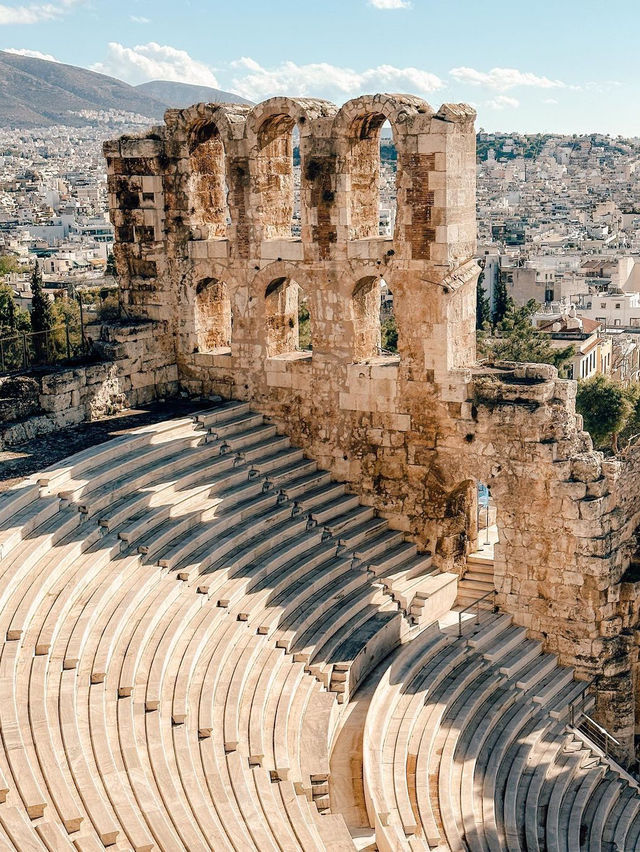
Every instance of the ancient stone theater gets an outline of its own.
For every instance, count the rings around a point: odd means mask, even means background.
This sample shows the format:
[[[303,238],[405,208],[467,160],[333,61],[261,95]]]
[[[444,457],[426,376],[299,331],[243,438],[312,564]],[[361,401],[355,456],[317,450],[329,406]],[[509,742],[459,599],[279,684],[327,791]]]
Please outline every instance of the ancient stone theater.
[[[443,104],[437,111],[416,96],[379,94],[336,105],[320,100],[275,98],[254,106],[205,104],[167,112],[163,127],[105,144],[122,314],[99,331],[100,377],[70,370],[51,377],[50,389],[63,407],[77,405],[77,384],[131,405],[182,394],[208,401],[192,416],[164,420],[80,452],[14,486],[0,499],[0,848],[21,850],[283,850],[623,852],[640,848],[640,791],[637,779],[639,595],[640,454],[605,459],[594,447],[575,410],[576,386],[547,365],[476,362],[475,113],[465,104]],[[395,143],[396,213],[388,234],[379,235],[380,135],[389,126]],[[381,299],[394,317],[398,346],[382,348]]]

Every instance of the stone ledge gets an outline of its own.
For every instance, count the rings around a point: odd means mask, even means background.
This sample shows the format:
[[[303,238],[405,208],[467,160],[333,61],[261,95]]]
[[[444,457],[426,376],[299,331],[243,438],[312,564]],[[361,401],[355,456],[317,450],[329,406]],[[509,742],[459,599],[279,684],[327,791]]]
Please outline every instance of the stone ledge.
[[[311,362],[312,358],[312,351],[297,351],[284,353],[266,358],[265,362],[266,366],[265,369],[269,371],[270,362],[288,363],[299,362]]]
[[[359,259],[364,260],[368,259],[379,260],[389,254],[389,252],[395,253],[393,238],[381,236],[347,241],[347,258],[356,260]]]
[[[304,261],[304,245],[302,240],[297,238],[278,238],[271,240],[263,240],[260,246],[260,258],[263,260],[279,260],[300,261]]]

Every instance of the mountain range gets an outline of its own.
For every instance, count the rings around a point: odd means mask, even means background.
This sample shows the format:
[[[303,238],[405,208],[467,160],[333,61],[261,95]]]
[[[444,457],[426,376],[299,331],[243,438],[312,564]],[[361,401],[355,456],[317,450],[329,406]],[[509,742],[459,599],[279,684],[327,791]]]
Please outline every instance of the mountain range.
[[[155,80],[140,84],[134,87],[138,91],[159,101],[169,107],[182,108],[189,105],[202,102],[211,103],[215,102],[252,104],[253,103],[235,94],[209,87],[170,81]]]
[[[212,88],[167,81],[153,81],[134,86],[109,76],[71,65],[0,51],[0,125],[21,129],[50,126],[58,124],[80,126],[92,123],[96,112],[114,110],[137,114],[158,122],[167,107],[184,107],[200,101],[250,103],[239,96]]]

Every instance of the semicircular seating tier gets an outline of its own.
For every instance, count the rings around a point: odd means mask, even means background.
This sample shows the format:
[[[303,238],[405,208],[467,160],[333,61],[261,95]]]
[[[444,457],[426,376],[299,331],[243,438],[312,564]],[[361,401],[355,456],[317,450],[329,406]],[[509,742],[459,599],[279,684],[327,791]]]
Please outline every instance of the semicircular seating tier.
[[[568,709],[586,689],[503,615],[488,614],[458,637],[437,626],[455,604],[457,576],[437,571],[430,559],[308,458],[247,404],[231,402],[191,417],[146,427],[77,454],[12,488],[0,498],[0,849],[246,850],[455,849],[635,849],[640,835],[640,798],[636,784],[567,724]],[[344,751],[345,731],[354,735],[355,751]]]

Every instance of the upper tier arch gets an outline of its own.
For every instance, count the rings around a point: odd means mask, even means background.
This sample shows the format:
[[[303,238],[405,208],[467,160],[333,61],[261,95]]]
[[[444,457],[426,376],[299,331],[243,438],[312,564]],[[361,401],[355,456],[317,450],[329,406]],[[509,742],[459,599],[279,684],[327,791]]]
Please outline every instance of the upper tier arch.
[[[320,99],[305,98],[273,97],[258,104],[250,110],[247,116],[246,125],[246,134],[250,145],[258,142],[259,134],[264,131],[265,124],[279,124],[288,122],[291,128],[298,123],[301,135],[311,132],[310,123],[318,119],[335,116],[338,111],[337,106],[329,101]]]
[[[372,129],[379,129],[385,120],[389,121],[395,133],[410,119],[421,114],[431,118],[435,113],[432,107],[424,100],[416,96],[396,94],[377,94],[373,95],[364,95],[348,101],[340,108],[335,117],[332,130],[334,135],[349,138],[366,138]]]
[[[170,109],[165,112],[165,122],[173,137],[184,140],[188,145],[192,145],[195,138],[209,125],[215,125],[225,145],[244,136],[245,124],[248,114],[251,110],[250,105],[238,104],[230,104],[200,103],[181,110]]]
[[[330,102],[312,99],[295,99],[283,97],[274,97],[256,106],[247,116],[246,129],[246,138],[252,173],[252,208],[255,213],[260,239],[299,238],[309,222],[308,205],[305,192],[307,183],[305,165],[307,154],[307,140],[318,120],[335,114],[337,108]],[[300,158],[303,166],[300,187],[299,205],[296,204],[296,187],[293,158],[296,129],[298,134]]]

